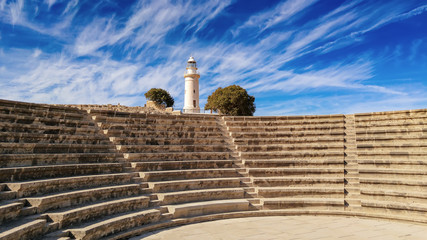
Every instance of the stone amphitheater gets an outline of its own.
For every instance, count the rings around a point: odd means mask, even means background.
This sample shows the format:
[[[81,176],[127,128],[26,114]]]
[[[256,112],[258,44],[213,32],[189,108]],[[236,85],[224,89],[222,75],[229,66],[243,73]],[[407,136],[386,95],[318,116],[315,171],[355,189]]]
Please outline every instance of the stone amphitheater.
[[[176,115],[107,110],[99,108],[63,106],[0,100],[0,239],[125,239],[161,229],[213,220],[273,216],[340,216],[404,222],[427,226],[427,109],[387,112],[340,115],[261,117],[234,117],[211,115]]]

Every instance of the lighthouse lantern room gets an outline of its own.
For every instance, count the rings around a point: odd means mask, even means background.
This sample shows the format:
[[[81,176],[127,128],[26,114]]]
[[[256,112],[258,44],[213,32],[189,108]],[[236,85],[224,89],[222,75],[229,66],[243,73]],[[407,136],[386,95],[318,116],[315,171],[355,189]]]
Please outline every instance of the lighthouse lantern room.
[[[188,59],[187,64],[186,71],[184,75],[185,81],[185,92],[184,105],[183,112],[188,113],[198,113],[200,112],[199,101],[199,80],[200,76],[197,70],[197,65],[195,60],[192,56]]]

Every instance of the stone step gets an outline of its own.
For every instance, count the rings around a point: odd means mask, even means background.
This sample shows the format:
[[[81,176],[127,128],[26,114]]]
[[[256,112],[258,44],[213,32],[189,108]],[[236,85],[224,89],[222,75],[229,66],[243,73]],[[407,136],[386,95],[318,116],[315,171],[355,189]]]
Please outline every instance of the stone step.
[[[91,135],[84,134],[76,135],[78,134],[70,135],[49,134],[37,133],[13,132],[0,132],[0,142],[19,143],[49,143],[54,144],[52,143],[63,144],[110,144],[110,142],[106,136],[102,134],[89,134]]]
[[[223,133],[218,131],[208,132],[181,131],[129,131],[113,130],[115,131],[109,130],[103,130],[103,133],[111,137],[132,137],[139,138],[144,137],[167,138],[214,138],[223,137]]]
[[[153,191],[157,193],[168,192],[172,192],[188,190],[206,189],[213,188],[236,188],[240,187],[240,178],[210,178],[206,179],[200,179],[178,180],[158,182],[149,182],[149,188],[154,190]]]
[[[2,203],[2,205],[0,205],[0,225],[11,220],[13,220],[21,215],[20,214],[20,213],[24,206],[24,202],[22,201],[14,201],[16,202],[6,203]]]
[[[39,239],[44,233],[44,228],[46,224],[47,221],[44,219],[31,219],[11,228],[7,229],[6,230],[4,225],[2,230],[1,228],[0,231],[0,239],[5,240],[28,239]]]
[[[135,196],[137,197],[132,197],[112,200],[85,206],[75,208],[59,212],[47,213],[47,216],[54,222],[59,223],[59,228],[63,228],[67,226],[77,224],[98,218],[114,214],[138,210],[136,209],[148,208],[150,198],[146,196]]]
[[[248,127],[269,126],[290,126],[311,125],[320,125],[324,124],[328,125],[333,124],[343,124],[345,120],[341,119],[309,119],[287,120],[282,120],[260,121],[227,121],[225,122],[228,127]]]
[[[319,124],[307,125],[285,126],[258,126],[244,127],[240,126],[228,127],[229,132],[284,132],[290,132],[313,131],[319,131],[326,132],[339,130],[344,129],[344,122],[343,122],[339,124]]]
[[[190,202],[207,201],[211,200],[230,199],[239,199],[244,198],[244,190],[241,188],[220,188],[218,189],[207,189],[189,190],[176,192],[162,193],[158,193],[157,195],[162,205],[175,204]]]
[[[116,147],[118,151],[125,153],[157,153],[190,152],[228,152],[229,150],[227,145],[221,144],[223,145],[117,145]]]
[[[343,157],[344,159],[344,151],[334,151],[328,150],[322,151],[318,150],[316,151],[296,151],[288,152],[290,151],[272,152],[243,152],[239,155],[244,159],[277,159],[294,158],[317,159],[324,159],[338,157]]]
[[[69,164],[88,163],[113,162],[117,162],[116,158],[118,154],[114,153],[75,153],[71,154],[4,154],[0,155],[0,167],[11,167],[30,166],[53,165]]]
[[[344,189],[337,187],[334,188],[330,187],[320,187],[322,188],[316,187],[258,187],[257,192],[260,197],[269,198],[285,197],[290,198],[344,198]]]
[[[0,181],[4,182],[15,181],[23,181],[27,180],[49,178],[64,177],[80,175],[106,174],[111,173],[118,173],[124,171],[124,164],[120,163],[94,163],[92,164],[80,164],[58,165],[36,166],[24,167],[4,168],[0,168]]]
[[[51,112],[67,112],[74,113],[76,112],[79,113],[83,111],[73,107],[69,107],[58,105],[44,104],[32,103],[17,101],[0,99],[0,107],[3,108],[21,109],[25,110],[30,109],[34,109]]]
[[[70,144],[32,143],[10,143],[0,142],[0,154],[33,154],[56,153],[115,153],[114,145],[86,144]]]
[[[413,150],[409,151],[408,150],[390,149],[392,150],[374,151],[365,151],[367,150],[361,151],[357,151],[358,156],[362,159],[371,157],[373,159],[382,157],[384,160],[384,156],[386,157],[402,159],[413,159],[411,158],[417,159],[417,157],[422,159],[426,157],[427,156],[427,152],[422,149]]]
[[[287,159],[255,160],[243,160],[244,166],[252,168],[264,168],[268,167],[272,168],[281,167],[293,168],[304,167],[309,167],[332,168],[338,168],[342,169],[344,165],[344,161],[343,157],[335,159],[331,158],[315,160],[310,160],[302,158],[298,159]]]
[[[426,118],[427,116],[427,111],[424,109],[417,112],[396,113],[372,114],[367,113],[359,114],[355,114],[355,119],[357,123],[362,122],[369,122],[388,121],[401,120],[422,118]]]
[[[235,167],[234,160],[189,160],[185,161],[165,161],[143,162],[132,162],[131,164],[135,171],[160,171],[168,170],[191,169],[204,169],[227,168],[231,168]]]
[[[141,162],[158,160],[161,161],[165,161],[169,160],[169,161],[192,160],[225,160],[229,158],[229,152],[177,152],[171,153],[165,152],[167,153],[125,153],[123,157],[129,161],[136,162],[140,161]]]
[[[341,135],[331,136],[324,135],[326,136],[301,137],[279,138],[244,138],[234,139],[234,144],[239,145],[259,145],[282,144],[295,144],[308,143],[327,144],[332,143],[336,144],[343,143],[345,138]]]
[[[404,126],[405,127],[410,126],[414,126],[418,125],[420,126],[424,125],[427,121],[427,117],[415,117],[417,118],[396,119],[379,120],[371,121],[358,121],[356,125],[356,127],[360,129],[361,128],[382,127],[388,127],[386,128],[395,127],[400,127]]]
[[[362,200],[360,205],[368,212],[383,213],[387,213],[387,215],[401,215],[410,216],[416,219],[421,219],[425,220],[427,215],[427,204],[407,203],[409,202],[403,203],[387,201]]]
[[[366,178],[362,176],[361,176],[359,180],[361,185],[361,189],[368,189],[366,188],[373,189],[371,188],[386,190],[402,190],[410,192],[426,192],[427,190],[427,181],[423,180],[413,180],[413,178],[401,179],[390,179]]]
[[[394,168],[382,169],[378,168],[374,169],[364,168],[359,168],[359,171],[360,177],[369,178],[374,178],[380,179],[384,178],[391,179],[412,179],[423,180],[427,181],[427,171],[423,170],[415,169],[417,170],[399,169]]]
[[[317,198],[319,199],[311,198],[262,198],[261,201],[263,205],[264,209],[296,209],[300,208],[307,209],[322,209],[339,210],[343,210],[344,206],[344,198]]]
[[[280,187],[278,186],[285,187],[344,187],[344,177],[339,178],[327,177],[329,178],[323,177],[322,178],[316,177],[260,177],[258,178],[253,178],[253,182],[256,186],[261,187]]]
[[[427,162],[422,160],[423,159],[418,160],[398,159],[393,160],[377,159],[359,159],[358,162],[360,168],[368,168],[375,169],[373,168],[386,169],[390,168],[403,169],[412,169],[427,170]]]
[[[98,119],[102,119],[104,117],[127,118],[138,119],[151,119],[155,120],[159,119],[182,120],[200,120],[215,121],[218,117],[219,116],[203,114],[205,115],[179,115],[163,114],[147,113],[143,113],[127,112],[121,111],[103,110],[91,109],[87,111],[90,115],[94,116]]]
[[[415,150],[422,150],[427,151],[427,143],[417,142],[411,142],[413,143],[397,144],[399,143],[387,144],[384,143],[380,144],[367,144],[365,143],[357,144],[357,148],[361,151],[382,151],[387,150],[391,148],[398,150]]]
[[[392,129],[390,128],[378,129],[372,128],[367,130],[363,129],[357,129],[356,132],[357,136],[364,137],[370,136],[375,138],[379,136],[395,136],[393,135],[402,136],[419,136],[417,135],[422,134],[425,132],[425,128],[421,126],[416,126],[418,127],[411,127],[405,128],[401,127],[399,128],[397,127]]]
[[[189,203],[174,205],[167,206],[170,213],[172,213],[174,218],[179,218],[195,216],[201,215],[205,215],[219,213],[228,212],[245,211],[249,210],[249,202],[245,199],[232,199],[230,200],[219,200],[200,202]]]
[[[395,190],[387,190],[371,189],[367,188],[369,189],[361,189],[360,192],[361,194],[360,198],[370,201],[370,200],[379,201],[384,201],[384,200],[392,202],[409,203],[427,204],[427,193],[423,192],[411,192],[403,190],[399,191]]]
[[[18,197],[25,197],[29,196],[45,194],[55,192],[77,189],[93,187],[97,186],[117,184],[123,184],[131,182],[131,178],[137,173],[117,173],[115,174],[87,175],[83,176],[71,177],[57,178],[40,180],[36,180],[23,182],[14,182],[6,183],[9,189],[18,193]]]
[[[17,197],[17,192],[8,190],[3,190],[1,191],[0,192],[0,201],[6,200],[10,200],[18,198]]]
[[[235,168],[222,168],[220,169],[185,169],[157,171],[145,172],[140,172],[139,174],[143,181],[150,181],[148,182],[157,181],[165,181],[185,179],[196,179],[209,178],[232,177],[241,177],[241,175],[237,172]]]
[[[161,214],[160,210],[154,209],[149,209],[123,215],[123,214],[111,218],[107,218],[101,221],[96,221],[95,223],[91,223],[84,225],[79,228],[70,229],[68,230],[71,234],[72,238],[84,240],[89,239],[97,239],[122,231],[138,226],[142,226],[151,223],[159,221]]]
[[[0,105],[0,112],[1,114],[10,115],[14,115],[32,117],[37,117],[46,118],[57,119],[78,120],[82,120],[86,119],[86,113],[78,110],[79,111],[67,111],[69,110],[61,111],[54,111],[56,110],[51,111],[48,109],[38,109],[34,108],[30,109],[15,108],[5,107]]]
[[[427,139],[427,135],[426,135],[422,133],[418,133],[420,134],[402,135],[395,135],[371,136],[367,135],[363,136],[357,136],[356,141],[365,144],[388,143],[393,143],[400,144],[416,142],[420,141],[424,141]]]
[[[251,139],[258,138],[286,138],[303,137],[324,136],[330,136],[334,137],[339,136],[344,136],[344,129],[340,130],[328,131],[318,130],[320,131],[296,131],[298,132],[292,131],[284,131],[278,132],[280,131],[272,132],[231,132],[230,136],[236,139],[239,139],[244,138],[242,139],[253,138]]]
[[[298,121],[305,120],[342,120],[344,119],[344,115],[340,114],[335,114],[337,115],[316,115],[294,116],[262,116],[258,117],[248,116],[222,116],[225,121],[277,121],[283,121],[294,120]]]
[[[199,125],[201,124],[207,126],[216,126],[217,124],[216,120],[204,119],[179,119],[173,118],[175,119],[163,118],[153,118],[151,115],[143,117],[121,117],[119,116],[113,117],[94,115],[91,118],[95,121],[101,123],[106,123],[110,125],[131,124],[151,124],[174,125]]]
[[[329,169],[325,168],[250,168],[249,171],[250,176],[257,177],[264,177],[262,176],[269,177],[283,176],[302,177],[314,177],[319,176],[326,177],[344,177],[344,169],[333,168]]]
[[[111,141],[118,145],[211,145],[209,144],[217,145],[225,143],[225,139],[221,138],[167,138],[145,137],[138,138],[132,137],[110,137]]]
[[[50,210],[84,204],[92,202],[97,201],[114,198],[138,195],[141,191],[141,188],[139,184],[126,184],[128,185],[123,185],[107,186],[66,192],[53,194],[45,195],[38,197],[25,198],[31,206],[37,207],[39,214]]]
[[[156,132],[160,131],[171,132],[193,132],[197,133],[202,132],[206,132],[210,133],[215,132],[219,132],[220,130],[217,126],[184,126],[162,125],[137,125],[133,126],[123,125],[112,126],[108,128],[102,124],[101,128],[105,130],[103,131],[108,131],[108,133],[113,135],[122,134],[128,135],[133,133],[144,132]]]
[[[68,120],[65,115],[64,118],[58,118],[54,116],[53,117],[35,116],[27,116],[19,114],[2,114],[0,111],[0,121],[9,123],[28,124],[33,124],[51,126],[56,126],[79,127],[94,127],[95,125],[93,121],[89,121],[84,119],[81,119],[84,115],[80,118],[76,120],[72,118]]]
[[[322,150],[344,150],[344,146],[343,142],[341,143],[317,144],[306,144],[302,143],[294,144],[286,144],[276,145],[278,144],[272,145],[243,145],[237,146],[237,150],[239,151],[246,152],[263,152],[284,151],[307,150],[311,150],[315,151]]]
[[[7,132],[26,133],[49,134],[72,135],[78,134],[79,135],[88,134],[88,135],[97,133],[97,129],[91,126],[89,127],[78,127],[56,126],[51,126],[36,124],[24,124],[12,123],[0,122],[0,132]]]

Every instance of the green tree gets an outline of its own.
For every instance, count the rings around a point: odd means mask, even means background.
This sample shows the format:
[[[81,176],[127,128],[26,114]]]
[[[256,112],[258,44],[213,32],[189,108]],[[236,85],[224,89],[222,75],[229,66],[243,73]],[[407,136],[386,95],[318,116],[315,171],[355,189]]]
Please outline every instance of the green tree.
[[[159,88],[153,88],[146,92],[145,95],[146,99],[156,102],[157,104],[161,104],[166,106],[167,107],[172,107],[174,104],[174,100],[171,96],[166,90]]]
[[[208,97],[207,103],[205,106],[205,110],[209,110],[218,111],[223,114],[235,116],[252,116],[256,109],[254,102],[255,101],[255,97],[248,94],[246,90],[241,87],[237,85],[232,85],[225,88],[219,88]]]

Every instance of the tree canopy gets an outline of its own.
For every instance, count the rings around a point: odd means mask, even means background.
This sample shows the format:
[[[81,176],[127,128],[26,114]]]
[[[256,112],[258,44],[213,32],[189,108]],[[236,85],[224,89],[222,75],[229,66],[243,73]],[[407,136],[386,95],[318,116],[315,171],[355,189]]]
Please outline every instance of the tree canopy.
[[[249,95],[245,89],[237,85],[232,85],[224,88],[219,88],[208,97],[207,103],[205,106],[205,110],[209,110],[218,111],[223,114],[235,116],[252,116],[256,109],[254,102],[256,97]]]
[[[169,93],[169,92],[163,89],[159,88],[153,88],[146,92],[145,95],[146,99],[156,102],[157,104],[161,104],[166,106],[167,107],[172,107],[174,104],[174,100]]]

